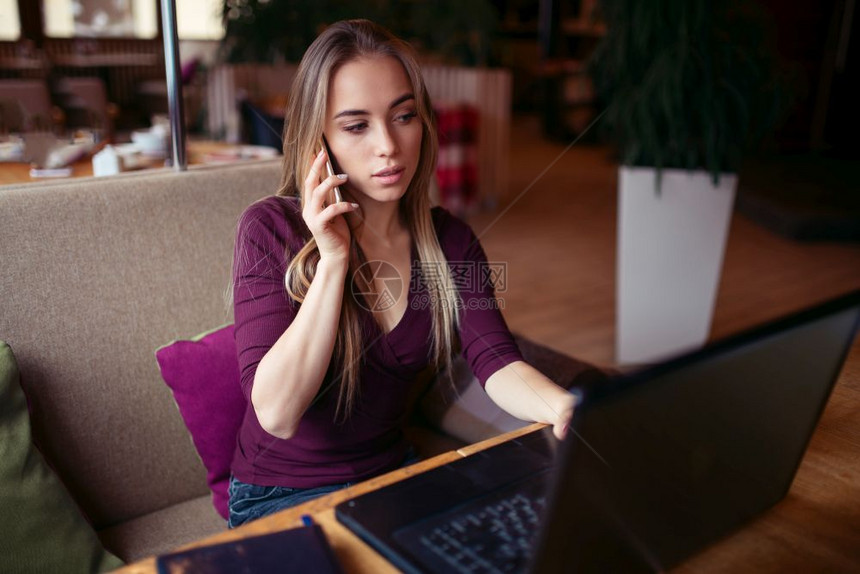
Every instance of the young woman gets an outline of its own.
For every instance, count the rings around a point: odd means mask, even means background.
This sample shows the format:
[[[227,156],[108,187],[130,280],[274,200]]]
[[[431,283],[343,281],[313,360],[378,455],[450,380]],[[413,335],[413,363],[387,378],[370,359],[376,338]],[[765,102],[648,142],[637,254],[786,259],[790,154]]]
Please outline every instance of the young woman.
[[[458,351],[463,353],[476,377],[497,404],[518,418],[552,424],[557,437],[563,437],[574,404],[571,396],[523,360],[499,311],[495,308],[493,287],[482,280],[486,256],[470,227],[441,208],[431,208],[427,189],[435,167],[437,140],[429,97],[411,49],[384,29],[368,21],[344,21],[328,27],[306,51],[293,84],[285,128],[283,180],[277,194],[250,205],[240,220],[234,256],[233,283],[236,340],[243,390],[249,404],[238,438],[230,486],[230,527],[402,466],[415,459],[401,432],[422,374],[444,370]],[[326,177],[327,158],[337,166],[339,174]],[[340,189],[345,201],[332,201],[335,186]],[[320,147],[325,135],[332,158]]]

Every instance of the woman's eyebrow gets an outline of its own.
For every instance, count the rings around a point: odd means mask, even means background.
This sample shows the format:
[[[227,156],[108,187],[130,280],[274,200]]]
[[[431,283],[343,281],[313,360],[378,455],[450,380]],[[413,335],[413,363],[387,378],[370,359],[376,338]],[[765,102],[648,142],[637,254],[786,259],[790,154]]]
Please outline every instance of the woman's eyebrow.
[[[405,102],[409,100],[414,100],[415,98],[412,93],[406,93],[396,99],[390,104],[389,109],[392,109]]]
[[[365,110],[360,110],[354,109],[352,110],[345,110],[336,114],[333,119],[337,119],[346,116],[352,116],[369,115],[369,112]],[[389,109],[392,109],[409,100],[415,100],[413,93],[406,93],[396,99],[390,104]]]

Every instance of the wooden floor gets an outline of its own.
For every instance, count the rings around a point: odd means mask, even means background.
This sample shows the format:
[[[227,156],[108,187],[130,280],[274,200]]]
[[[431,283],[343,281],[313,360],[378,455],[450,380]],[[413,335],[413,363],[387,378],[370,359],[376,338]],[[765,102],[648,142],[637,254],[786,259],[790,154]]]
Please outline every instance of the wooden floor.
[[[508,291],[497,294],[505,300],[504,314],[512,330],[572,356],[603,366],[614,365],[615,252],[616,236],[616,167],[603,148],[575,146],[542,176],[533,182],[566,147],[541,140],[535,123],[520,119],[514,128],[512,156],[513,185],[506,202],[497,211],[468,218],[491,260],[508,261]],[[860,447],[860,383],[860,337],[857,337],[786,499],[763,516],[672,570],[680,573],[795,572],[860,572],[860,529],[860,466],[857,457]],[[733,217],[710,337],[720,337],[860,287],[860,244],[794,242],[777,235],[736,213]]]
[[[496,293],[505,303],[504,314],[511,330],[570,355],[604,366],[614,365],[616,202],[616,168],[605,147],[575,145],[565,153],[565,144],[548,142],[539,136],[538,123],[531,118],[518,118],[513,126],[511,158],[512,185],[498,209],[468,217],[490,260],[507,262],[507,291]],[[802,243],[782,238],[737,213],[733,216],[711,334],[712,338],[725,335],[860,287],[860,244]]]

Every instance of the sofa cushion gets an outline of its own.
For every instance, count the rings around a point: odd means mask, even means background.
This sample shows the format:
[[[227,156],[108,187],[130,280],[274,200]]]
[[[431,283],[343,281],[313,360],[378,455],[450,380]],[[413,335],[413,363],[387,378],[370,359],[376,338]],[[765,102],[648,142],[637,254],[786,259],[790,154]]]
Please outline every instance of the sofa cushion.
[[[0,340],[0,505],[3,515],[0,521],[0,572],[87,572],[102,571],[119,567],[123,564],[118,558],[104,551],[95,533],[80,513],[73,500],[33,444],[26,400],[19,383],[19,374],[13,353],[7,344]]]
[[[208,331],[190,339],[174,341],[158,349],[156,355],[163,379],[173,392],[174,398],[200,457],[207,470],[207,480],[216,510],[226,519],[228,515],[228,488],[230,468],[238,432],[246,406],[239,382],[240,375],[232,324]]]
[[[130,562],[136,561],[147,557],[166,553],[178,547],[226,530],[226,523],[212,507],[210,496],[204,495],[99,531],[98,535],[105,547]]]

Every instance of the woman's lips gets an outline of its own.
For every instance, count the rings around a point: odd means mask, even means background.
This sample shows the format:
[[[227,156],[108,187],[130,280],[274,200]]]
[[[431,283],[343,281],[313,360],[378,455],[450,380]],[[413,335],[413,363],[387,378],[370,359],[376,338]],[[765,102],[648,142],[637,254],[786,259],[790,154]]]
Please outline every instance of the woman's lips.
[[[396,166],[398,167],[385,168],[373,174],[373,178],[385,185],[395,184],[400,180],[404,172],[404,168],[401,166]]]

